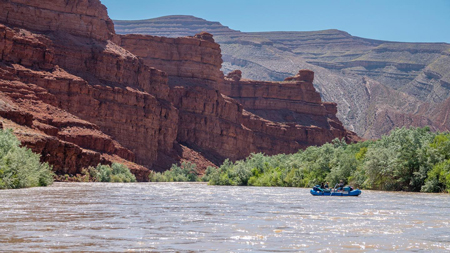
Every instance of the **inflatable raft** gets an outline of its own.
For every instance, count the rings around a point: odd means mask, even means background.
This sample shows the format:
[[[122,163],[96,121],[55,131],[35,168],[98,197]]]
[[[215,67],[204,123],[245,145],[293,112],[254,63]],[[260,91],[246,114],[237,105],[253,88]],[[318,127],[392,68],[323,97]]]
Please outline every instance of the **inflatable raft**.
[[[353,189],[350,187],[344,187],[344,190],[342,191],[338,191],[334,189],[321,189],[321,188],[317,186],[310,190],[310,193],[314,196],[358,196],[362,193],[361,190],[357,189]]]

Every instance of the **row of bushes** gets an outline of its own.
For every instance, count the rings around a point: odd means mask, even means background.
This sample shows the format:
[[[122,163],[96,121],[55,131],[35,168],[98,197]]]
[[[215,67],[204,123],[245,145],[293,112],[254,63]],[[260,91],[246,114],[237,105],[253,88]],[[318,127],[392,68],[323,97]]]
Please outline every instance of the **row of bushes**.
[[[399,128],[394,130],[388,135],[376,141],[366,141],[348,145],[344,140],[335,139],[332,143],[328,143],[318,147],[313,146],[290,155],[267,156],[262,154],[253,154],[244,160],[235,162],[225,161],[218,170],[212,172],[208,175],[210,184],[217,185],[287,186],[304,187],[309,187],[325,182],[330,182],[332,186],[342,180],[351,185],[364,189],[369,189],[403,191],[444,192],[450,191],[450,133],[432,133],[429,128]]]
[[[199,178],[193,164],[184,164],[180,167],[173,165],[171,170],[163,173],[156,173],[151,176],[151,181],[207,181],[212,185],[284,186],[301,187],[310,187],[328,181],[332,187],[341,180],[350,185],[363,189],[369,189],[403,191],[446,192],[450,191],[450,133],[432,133],[429,128],[424,128],[399,128],[394,130],[389,134],[376,141],[368,141],[352,144],[348,144],[343,140],[336,139],[319,147],[313,146],[289,155],[284,154],[269,156],[260,153],[251,155],[244,160],[233,162],[226,160],[218,169],[208,168],[203,177]]]
[[[202,181],[202,178],[200,177],[196,167],[196,164],[188,162],[183,162],[180,167],[176,164],[172,165],[171,169],[163,172],[154,172],[149,175],[149,181],[152,182],[191,182]]]
[[[55,178],[59,181],[68,182],[119,182],[121,183],[136,182],[136,178],[130,171],[127,166],[119,163],[113,163],[112,166],[99,164],[95,167],[90,167],[82,169],[81,173],[73,176],[66,174],[62,176],[58,176]]]
[[[6,130],[0,129],[0,189],[13,189],[30,187],[45,186],[49,185],[53,183],[53,174],[51,166],[47,163],[41,163],[39,155],[34,153],[29,149],[24,147],[20,147],[20,142],[14,135],[11,130]]]
[[[103,165],[99,164],[97,167],[89,167],[87,170],[92,181],[97,182],[121,182],[125,183],[132,182],[136,182],[136,178],[130,171],[127,166],[119,163],[113,163],[111,166],[107,165]]]

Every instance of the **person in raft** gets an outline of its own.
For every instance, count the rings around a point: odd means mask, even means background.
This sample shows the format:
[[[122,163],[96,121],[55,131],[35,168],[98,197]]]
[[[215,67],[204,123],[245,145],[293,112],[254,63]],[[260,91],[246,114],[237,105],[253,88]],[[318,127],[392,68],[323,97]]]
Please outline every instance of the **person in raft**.
[[[340,180],[340,182],[337,186],[337,190],[342,191],[345,185],[344,184],[343,180]]]
[[[329,188],[329,183],[327,181],[324,186],[326,190],[327,189]]]

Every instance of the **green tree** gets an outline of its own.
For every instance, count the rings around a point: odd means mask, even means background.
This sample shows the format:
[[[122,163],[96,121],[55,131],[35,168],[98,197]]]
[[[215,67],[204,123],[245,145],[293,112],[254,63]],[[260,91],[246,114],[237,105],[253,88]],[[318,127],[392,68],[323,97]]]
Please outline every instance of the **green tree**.
[[[198,172],[196,168],[196,164],[188,162],[183,162],[180,167],[176,164],[172,165],[171,169],[161,173],[151,173],[149,176],[149,181],[154,182],[192,182],[199,181]]]
[[[0,130],[0,189],[33,187],[40,186],[46,186],[53,183],[53,174],[51,166],[46,163],[40,163],[40,156],[34,153],[29,149],[24,147],[20,147],[20,143],[11,130]]]

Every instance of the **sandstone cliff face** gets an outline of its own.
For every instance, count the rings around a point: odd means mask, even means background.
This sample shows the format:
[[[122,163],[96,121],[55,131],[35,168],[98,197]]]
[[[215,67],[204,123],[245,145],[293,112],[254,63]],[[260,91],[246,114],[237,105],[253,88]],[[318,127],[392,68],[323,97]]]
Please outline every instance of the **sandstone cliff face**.
[[[205,153],[207,158],[217,163],[221,163],[226,158],[233,160],[243,159],[251,153],[263,152],[267,154],[292,153],[312,145],[321,145],[336,138],[345,138],[349,142],[359,140],[356,134],[345,130],[339,120],[335,117],[335,113],[336,105],[332,104],[332,110],[321,107],[332,115],[314,115],[306,113],[299,118],[306,117],[315,124],[306,125],[305,122],[297,122],[273,121],[256,115],[246,110],[238,101],[222,95],[219,91],[201,86],[178,87],[172,88],[171,99],[179,110],[179,121],[177,141]]]
[[[236,101],[225,98],[216,90],[199,86],[189,87],[173,87],[171,94],[171,98],[175,105],[179,110],[179,121],[177,141],[195,149],[203,150],[212,161],[219,163],[226,158],[234,160],[243,158],[252,152],[257,152],[254,146],[252,132],[242,125],[242,112],[243,108]]]
[[[191,37],[173,39],[139,35],[131,35],[121,36],[122,46],[134,54],[142,58],[147,65],[156,64],[168,73],[170,92],[170,100],[179,111],[178,130],[177,141],[195,149],[204,151],[209,159],[220,162],[227,158],[234,160],[241,159],[255,152],[263,152],[269,154],[292,153],[311,145],[321,145],[335,138],[346,138],[348,142],[358,140],[357,135],[344,129],[341,122],[336,118],[337,109],[335,103],[322,103],[320,96],[313,87],[314,72],[302,69],[298,75],[285,82],[265,82],[240,79],[241,72],[236,71],[224,80],[221,68],[221,57],[220,49],[207,32]],[[173,69],[180,69],[179,52],[185,45],[189,41],[189,50],[196,52],[202,57],[193,59],[183,58],[181,62],[190,62],[190,68],[181,72]],[[204,78],[205,67],[213,77]],[[159,47],[165,49],[163,54],[158,52]]]
[[[68,34],[103,40],[110,39],[114,33],[114,25],[108,16],[106,7],[96,0],[76,0],[64,1],[60,0],[40,1],[18,0],[1,0],[0,23],[7,24],[18,27],[25,28],[29,30],[40,32],[60,32],[64,34]]]
[[[53,165],[55,172],[62,174],[73,174],[80,173],[82,168],[95,165],[99,163],[108,164],[113,162],[134,161],[134,154],[129,150],[123,147],[109,136],[100,131],[98,126],[78,118],[58,108],[56,98],[44,89],[32,83],[21,80],[21,76],[25,73],[28,77],[33,76],[40,78],[42,73],[32,71],[21,66],[0,66],[0,118],[3,128],[12,128],[23,144],[42,155],[42,161],[47,162]],[[149,171],[144,167],[132,163],[131,170],[141,182],[148,177]],[[50,74],[46,74],[47,79]]]
[[[49,24],[49,30],[45,30],[45,34],[34,33],[23,29],[15,29],[0,25],[0,44],[1,60],[5,65],[2,72],[2,77],[13,91],[20,89],[18,82],[34,85],[46,94],[45,99],[52,97],[51,101],[42,99],[41,103],[52,106],[53,110],[64,110],[81,118],[91,125],[95,125],[96,133],[85,136],[66,134],[42,123],[38,122],[30,127],[37,128],[49,133],[60,132],[57,136],[59,140],[78,145],[85,149],[101,152],[113,158],[116,156],[127,161],[135,161],[150,168],[156,161],[159,153],[171,153],[176,136],[177,116],[176,109],[164,98],[168,97],[167,75],[163,72],[146,66],[135,56],[108,40],[111,31],[101,26],[86,26],[87,30],[77,29],[73,31],[71,26],[55,27]],[[98,164],[99,158],[89,163],[77,164],[64,164],[65,159],[57,156],[59,151],[54,150],[54,158],[63,164],[60,166],[54,161],[56,171],[80,172],[81,167]],[[20,15],[26,6],[21,1],[8,1],[0,3],[2,10],[8,9],[8,17],[25,17]],[[62,120],[70,133],[76,132],[73,128],[85,129],[86,127],[75,122]],[[27,8],[41,14],[48,9],[35,1]],[[65,10],[60,10],[58,6],[65,6],[65,1],[55,1],[52,12],[62,11],[65,19]],[[81,1],[89,5],[87,9],[95,10],[101,4],[97,1]],[[104,20],[100,13],[88,11],[88,18]],[[86,8],[81,3],[68,8]],[[51,123],[55,121],[51,117],[56,114],[52,111],[48,117]],[[78,16],[82,15],[83,10],[72,10]],[[56,15],[49,22],[61,22]],[[8,25],[16,25],[19,21],[13,19]],[[39,114],[44,113],[35,106],[31,106]],[[25,20],[19,26],[26,27],[29,21]],[[47,17],[37,17],[42,24]],[[35,30],[43,30],[36,26],[29,25]],[[25,96],[20,100],[27,100],[30,96]],[[115,141],[123,142],[124,148]],[[4,93],[3,95],[11,97],[12,94]],[[140,180],[145,180],[145,173],[140,173],[144,177]],[[98,28],[100,33],[93,33]],[[96,24],[93,20],[90,25]],[[106,20],[104,24],[109,24]]]
[[[220,163],[227,158],[234,160],[241,159],[253,152],[264,152],[268,154],[291,153],[311,145],[319,145],[337,138],[345,138],[351,142],[357,137],[344,129],[336,116],[336,104],[322,102],[312,83],[314,73],[305,71],[285,82],[260,82],[241,79],[239,72],[229,79],[224,79],[221,69],[222,58],[220,48],[210,33],[201,33],[191,37],[171,39],[162,37],[135,35],[119,36],[114,34],[114,28],[99,0],[85,0],[69,1],[63,0],[41,1],[5,0],[0,2],[0,41],[0,119],[3,127],[13,129],[23,144],[42,154],[42,160],[52,163],[57,173],[79,173],[83,167],[119,162],[127,164],[140,181],[148,179],[149,169],[162,170],[170,168],[171,164],[182,161],[193,161],[200,165],[200,169]]]
[[[311,113],[324,116],[333,112],[334,111],[329,112],[325,110],[326,108],[321,102],[320,94],[316,92],[311,82],[298,81],[286,82],[269,82],[246,80],[235,81],[227,79],[230,81],[223,83],[220,87],[220,89],[224,94],[237,100],[247,109],[252,110],[265,110],[288,109],[300,113]]]
[[[349,141],[354,141],[358,139],[357,135],[344,129],[343,125],[336,116],[337,110],[337,104],[322,102],[319,94],[313,86],[314,72],[307,70],[300,70],[296,76],[287,78],[285,82],[267,82],[248,80],[236,78],[234,74],[228,75],[225,82],[220,85],[221,92],[239,102],[248,111],[264,119],[272,121],[283,125],[283,131],[278,131],[262,130],[258,127],[257,132],[269,132],[278,138],[290,138],[301,144],[302,148],[311,145],[320,145],[335,138],[345,138]],[[251,129],[261,124],[255,124],[247,119],[246,125]],[[284,133],[287,137],[280,136],[280,133]]]
[[[134,54],[142,58],[145,64],[159,68],[167,72],[171,89],[169,99],[179,111],[177,141],[202,152],[207,158],[218,164],[226,158],[234,160],[243,158],[252,152],[258,152],[253,142],[254,138],[250,130],[242,126],[242,106],[235,101],[225,97],[216,89],[223,80],[223,74],[220,70],[222,63],[219,45],[215,43],[210,34],[205,33],[196,35],[197,36],[172,39],[161,37],[134,35],[121,36],[121,45]]]
[[[163,37],[136,35],[130,35],[120,36],[121,46],[129,50],[134,54],[142,58],[146,64],[166,72],[171,77],[169,81],[174,84],[180,84],[185,85],[188,83],[196,83],[194,84],[205,83],[211,85],[221,82],[223,78],[223,74],[220,70],[222,62],[220,51],[220,46],[214,42],[211,34],[204,33],[196,37],[169,38]]]

